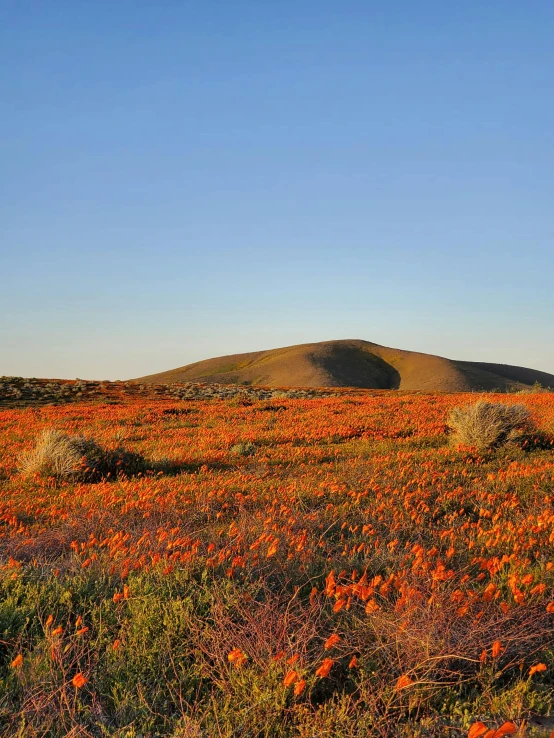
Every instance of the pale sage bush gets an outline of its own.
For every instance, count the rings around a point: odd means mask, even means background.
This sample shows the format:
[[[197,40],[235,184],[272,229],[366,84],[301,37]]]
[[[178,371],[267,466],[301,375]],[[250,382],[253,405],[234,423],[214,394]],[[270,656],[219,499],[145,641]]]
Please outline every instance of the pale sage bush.
[[[448,419],[448,425],[454,433],[455,440],[463,445],[475,447],[482,450],[500,446],[504,444],[521,440],[532,427],[531,415],[529,409],[522,404],[512,405],[482,401],[463,407],[457,407],[452,410]]]
[[[54,429],[46,429],[38,437],[35,447],[20,459],[20,471],[25,476],[37,475],[63,481],[96,481],[105,477],[124,475],[131,476],[145,471],[146,467],[145,460],[141,455],[122,448],[107,450],[91,439],[80,436],[70,436]]]

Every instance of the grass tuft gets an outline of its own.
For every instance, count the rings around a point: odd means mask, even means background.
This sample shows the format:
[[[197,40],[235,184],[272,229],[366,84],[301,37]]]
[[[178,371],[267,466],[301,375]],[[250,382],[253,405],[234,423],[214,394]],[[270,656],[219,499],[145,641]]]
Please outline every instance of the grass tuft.
[[[250,442],[238,442],[231,447],[230,451],[232,455],[244,457],[251,456],[256,453],[257,447],[254,443]]]
[[[454,408],[449,415],[448,424],[453,431],[455,440],[463,445],[475,447],[480,450],[485,450],[521,440],[532,428],[531,416],[528,408],[523,405],[506,405],[499,403],[480,401],[472,405]]]
[[[140,455],[120,447],[114,450],[107,450],[92,439],[81,436],[70,436],[54,429],[47,429],[41,433],[34,448],[22,457],[20,463],[20,471],[25,476],[32,476],[36,475],[61,481],[95,481],[112,476],[131,476],[146,471],[145,459]]]

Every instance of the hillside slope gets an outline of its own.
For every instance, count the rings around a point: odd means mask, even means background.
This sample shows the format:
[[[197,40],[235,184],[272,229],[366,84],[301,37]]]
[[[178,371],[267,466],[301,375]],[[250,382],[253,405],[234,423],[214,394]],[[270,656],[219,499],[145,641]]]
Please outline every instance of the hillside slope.
[[[510,389],[523,389],[537,382],[554,388],[554,375],[521,367],[487,363],[456,361],[432,355],[389,348],[362,340],[337,340],[213,358],[135,380],[143,383],[214,382],[225,384],[244,384],[274,387],[355,387],[375,389],[393,389],[459,392],[475,390]]]

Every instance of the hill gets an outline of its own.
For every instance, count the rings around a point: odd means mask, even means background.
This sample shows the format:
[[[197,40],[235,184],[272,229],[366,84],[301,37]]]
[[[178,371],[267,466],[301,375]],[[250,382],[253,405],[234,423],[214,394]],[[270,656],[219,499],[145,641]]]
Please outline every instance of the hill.
[[[518,390],[528,388],[537,382],[546,387],[554,387],[554,375],[527,368],[498,364],[450,360],[439,356],[390,348],[366,341],[353,339],[304,344],[277,349],[232,355],[209,359],[134,380],[144,383],[216,382],[223,384],[239,384],[274,387],[353,387],[373,389],[390,389],[458,392],[478,390]]]

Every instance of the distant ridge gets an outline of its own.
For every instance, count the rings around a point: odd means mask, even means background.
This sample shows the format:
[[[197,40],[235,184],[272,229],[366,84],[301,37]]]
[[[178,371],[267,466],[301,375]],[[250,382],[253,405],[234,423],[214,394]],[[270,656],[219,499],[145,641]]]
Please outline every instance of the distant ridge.
[[[134,380],[144,383],[215,382],[225,384],[243,384],[274,387],[356,387],[361,388],[459,392],[480,390],[489,391],[496,389],[503,391],[526,389],[538,382],[545,387],[554,387],[554,375],[527,368],[498,364],[450,360],[439,356],[390,348],[363,340],[349,339],[297,345],[283,348],[212,358]]]

